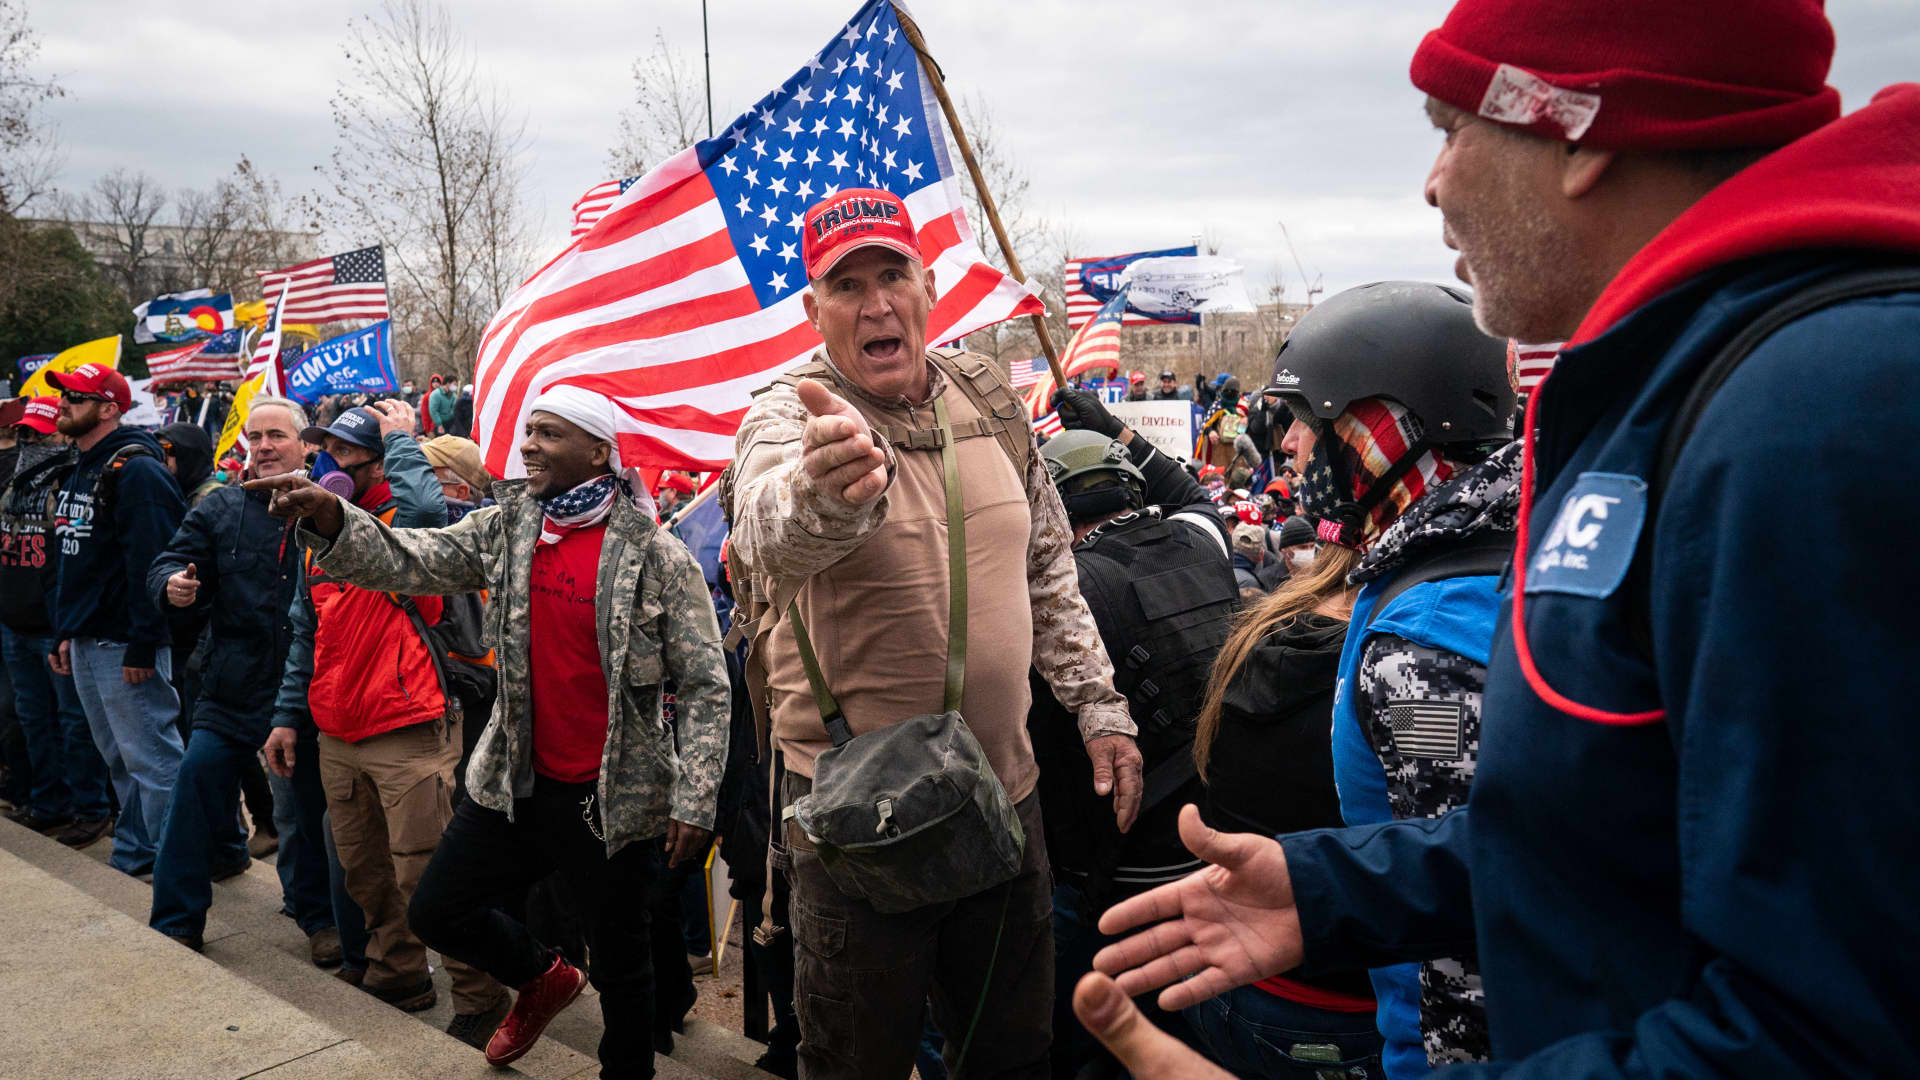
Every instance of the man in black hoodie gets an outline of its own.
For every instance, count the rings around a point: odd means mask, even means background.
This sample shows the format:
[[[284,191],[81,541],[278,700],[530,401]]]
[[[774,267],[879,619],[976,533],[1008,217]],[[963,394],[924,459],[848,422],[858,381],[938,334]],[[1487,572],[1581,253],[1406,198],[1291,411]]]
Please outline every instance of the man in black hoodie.
[[[150,435],[119,422],[133,404],[130,387],[122,374],[96,363],[48,378],[62,393],[58,426],[80,450],[77,466],[60,492],[55,510],[55,584],[50,605],[56,648],[48,660],[57,674],[72,675],[97,746],[105,759],[122,807],[110,865],[133,876],[150,874],[184,745],[175,726],[179,700],[172,684],[168,625],[145,594],[146,570],[185,516],[185,502],[164,463],[164,451]]]

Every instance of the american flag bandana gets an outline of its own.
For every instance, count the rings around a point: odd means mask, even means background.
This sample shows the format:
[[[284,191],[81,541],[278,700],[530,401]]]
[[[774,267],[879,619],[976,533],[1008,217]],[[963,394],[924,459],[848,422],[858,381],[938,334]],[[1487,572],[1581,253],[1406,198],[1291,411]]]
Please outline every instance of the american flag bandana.
[[[583,483],[545,502],[541,531],[536,546],[558,543],[572,532],[599,524],[606,519],[617,495],[624,493],[631,497],[631,491],[626,480],[610,472]]]

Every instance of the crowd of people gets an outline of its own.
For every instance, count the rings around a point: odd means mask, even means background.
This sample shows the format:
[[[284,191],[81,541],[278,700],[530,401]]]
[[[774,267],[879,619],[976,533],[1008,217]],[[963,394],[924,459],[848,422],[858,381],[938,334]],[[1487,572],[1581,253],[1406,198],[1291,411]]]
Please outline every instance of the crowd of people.
[[[445,958],[459,1036],[504,1067],[591,983],[600,993],[603,1077],[650,1077],[694,997],[683,898],[717,842],[774,1021],[760,1066],[782,1076],[1310,1077],[1314,1078],[1914,1075],[1920,1064],[1907,1019],[1913,789],[1904,776],[1904,709],[1917,690],[1902,610],[1920,583],[1899,546],[1919,521],[1896,493],[1920,367],[1920,88],[1895,88],[1844,120],[1825,78],[1833,37],[1816,0],[1623,19],[1567,1],[1461,0],[1412,62],[1443,144],[1424,188],[1471,287],[1389,280],[1335,294],[1300,317],[1261,386],[1131,373],[1126,396],[1196,401],[1204,418],[1190,461],[1169,458],[1078,385],[1055,392],[1063,433],[1038,439],[1006,375],[981,357],[926,341],[936,290],[905,203],[882,189],[841,190],[805,213],[803,306],[824,347],[753,399],[714,491],[729,531],[718,568],[706,571],[670,527],[703,483],[622,463],[614,402],[562,383],[533,399],[519,448],[525,478],[493,478],[471,439],[470,390],[324,402],[317,424],[286,398],[252,401],[244,484],[214,480],[204,434],[125,427],[126,380],[93,364],[53,378],[61,397],[21,402],[0,502],[6,663],[24,747],[8,759],[13,819],[79,848],[112,836],[112,866],[153,882],[152,927],[198,949],[216,882],[270,853],[315,962],[403,1011],[434,1004],[427,949]],[[1810,561],[1777,517],[1780,461],[1809,476],[1798,511],[1840,525]],[[1546,383],[1519,395],[1512,342],[1566,341]]]

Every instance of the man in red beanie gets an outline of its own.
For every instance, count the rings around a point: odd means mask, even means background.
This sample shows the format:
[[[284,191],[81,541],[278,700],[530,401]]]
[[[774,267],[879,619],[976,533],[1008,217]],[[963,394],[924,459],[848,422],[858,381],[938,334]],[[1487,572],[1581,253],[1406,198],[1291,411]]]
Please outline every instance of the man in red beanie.
[[[1825,77],[1834,41],[1818,0],[1462,0],[1419,48],[1411,71],[1445,140],[1426,185],[1488,333],[1569,344],[1528,407],[1517,557],[1488,667],[1480,756],[1469,806],[1435,820],[1265,838],[1221,835],[1184,819],[1185,838],[1213,867],[1109,912],[1102,931],[1171,919],[1106,951],[1091,979],[1075,1003],[1137,1076],[1200,1075],[1206,1068],[1142,1024],[1124,995],[1171,983],[1160,1002],[1170,1009],[1287,969],[1400,962],[1477,951],[1496,1062],[1448,1070],[1447,1076],[1558,1077],[1920,1075],[1910,1004],[1920,933],[1909,913],[1920,879],[1911,831],[1920,811],[1908,740],[1920,679],[1911,609],[1920,571],[1908,548],[1920,525],[1904,451],[1920,442],[1920,86],[1894,87],[1844,119]],[[1822,560],[1780,579],[1790,554],[1776,521],[1779,461],[1808,476],[1809,517],[1833,524]]]

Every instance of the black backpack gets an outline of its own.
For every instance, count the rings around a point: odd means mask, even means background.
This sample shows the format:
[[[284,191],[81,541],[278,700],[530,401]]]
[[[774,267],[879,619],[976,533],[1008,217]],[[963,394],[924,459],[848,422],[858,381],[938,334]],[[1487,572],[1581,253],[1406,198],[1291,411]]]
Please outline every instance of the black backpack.
[[[402,609],[427,646],[443,693],[459,702],[464,712],[471,716],[490,710],[497,693],[498,677],[493,653],[484,642],[485,591],[443,596],[443,610],[438,622],[428,624],[411,596],[389,594],[394,603]]]

